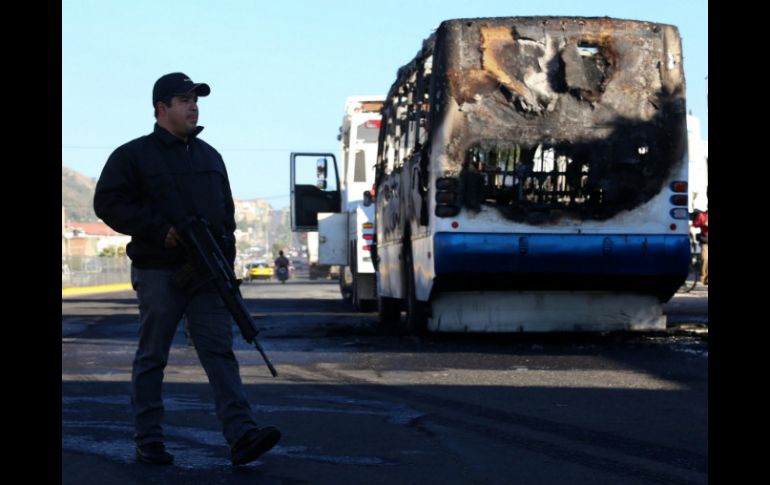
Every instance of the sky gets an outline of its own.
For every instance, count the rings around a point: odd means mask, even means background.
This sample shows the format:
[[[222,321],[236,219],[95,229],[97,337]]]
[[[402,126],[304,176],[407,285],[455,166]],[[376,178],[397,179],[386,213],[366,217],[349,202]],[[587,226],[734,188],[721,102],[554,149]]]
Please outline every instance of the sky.
[[[254,0],[111,0],[62,0],[62,166],[97,179],[110,153],[121,144],[151,132],[154,122],[151,98],[152,86],[159,77],[169,72],[184,72],[195,82],[206,82],[212,94],[199,100],[199,125],[206,127],[200,136],[223,155],[235,199],[266,199],[275,209],[289,206],[289,155],[291,151],[339,152],[338,133],[347,96],[385,94],[394,80],[399,67],[409,62],[441,21],[453,18],[547,15],[600,16],[665,23],[677,26],[682,37],[688,111],[701,120],[701,138],[708,140],[707,82],[708,70],[708,0],[581,0],[523,0],[389,0],[382,2],[331,0],[285,0],[278,3]]]

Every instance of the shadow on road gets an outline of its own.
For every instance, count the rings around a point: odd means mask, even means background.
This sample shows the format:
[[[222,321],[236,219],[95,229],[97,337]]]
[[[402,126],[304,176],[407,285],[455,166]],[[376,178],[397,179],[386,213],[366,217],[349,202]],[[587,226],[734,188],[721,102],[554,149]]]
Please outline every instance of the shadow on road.
[[[176,484],[199,483],[381,483],[384,475],[392,478],[391,484],[420,474],[448,484],[480,480],[485,463],[470,464],[473,455],[483,454],[490,464],[514,471],[521,478],[537,472],[538,483],[573,483],[564,470],[584,467],[598,482],[661,483],[706,483],[682,477],[707,477],[707,407],[692,409],[692,402],[700,399],[686,390],[657,391],[626,389],[552,388],[470,385],[464,386],[289,383],[245,384],[245,389],[259,422],[275,424],[283,431],[284,439],[255,466],[233,468],[215,416],[208,384],[164,383],[166,414],[164,425],[167,445],[176,457],[174,467],[150,467],[134,463],[128,383],[120,382],[63,382],[62,393],[62,484],[92,483],[95,477],[110,477],[110,484],[157,483]],[[464,453],[455,455],[459,439]]]

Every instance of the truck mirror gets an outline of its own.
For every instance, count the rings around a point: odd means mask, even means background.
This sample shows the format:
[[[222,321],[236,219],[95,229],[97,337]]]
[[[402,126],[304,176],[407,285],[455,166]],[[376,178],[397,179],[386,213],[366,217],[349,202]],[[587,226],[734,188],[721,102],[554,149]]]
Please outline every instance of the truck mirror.
[[[327,186],[327,183],[325,179],[321,178],[320,178],[317,180],[316,187],[321,190],[326,190]]]
[[[323,159],[318,159],[317,162],[317,178],[320,179],[326,179],[327,175],[327,161],[324,157]]]
[[[363,205],[368,207],[369,206],[373,203],[373,198],[371,192],[368,190],[363,193]]]

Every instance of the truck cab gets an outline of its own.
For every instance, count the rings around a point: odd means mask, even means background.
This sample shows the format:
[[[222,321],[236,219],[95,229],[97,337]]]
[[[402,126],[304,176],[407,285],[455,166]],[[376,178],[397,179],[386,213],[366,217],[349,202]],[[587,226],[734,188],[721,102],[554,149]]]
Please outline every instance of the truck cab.
[[[375,307],[377,299],[371,251],[374,231],[374,208],[369,197],[365,199],[366,192],[370,194],[374,181],[374,171],[384,95],[369,96],[353,96],[346,99],[345,111],[337,139],[340,143],[339,162],[333,153],[291,153],[291,185],[292,231],[318,232],[318,265],[339,266],[339,280],[341,293],[344,298],[350,299],[356,308],[365,310]]]

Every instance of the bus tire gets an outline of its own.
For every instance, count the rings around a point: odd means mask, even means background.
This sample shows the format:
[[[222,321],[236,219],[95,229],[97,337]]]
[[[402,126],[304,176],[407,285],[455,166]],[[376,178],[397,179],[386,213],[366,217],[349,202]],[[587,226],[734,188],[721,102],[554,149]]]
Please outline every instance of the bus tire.
[[[408,332],[412,335],[417,336],[427,333],[427,304],[416,299],[416,289],[411,248],[406,255],[406,262],[407,276],[406,280],[407,288],[407,299],[406,303],[407,309],[406,327]]]
[[[397,324],[400,322],[401,310],[401,300],[394,298],[382,296],[378,296],[378,307],[379,321],[383,324],[388,325]]]

